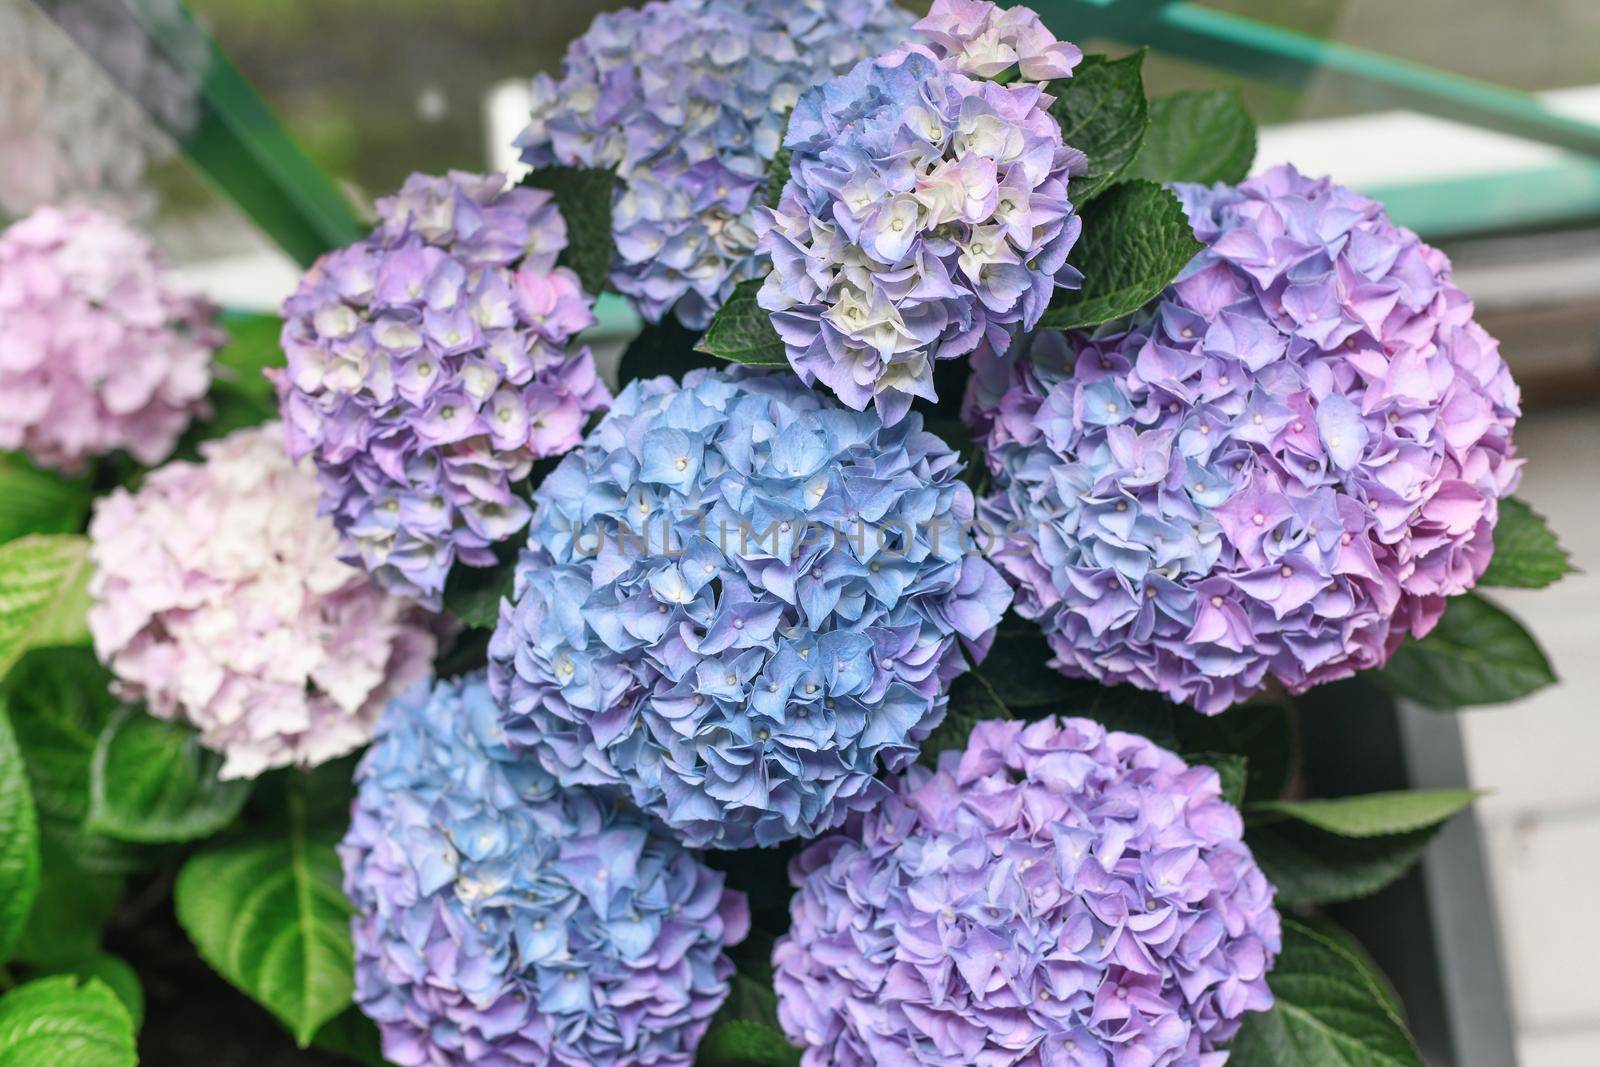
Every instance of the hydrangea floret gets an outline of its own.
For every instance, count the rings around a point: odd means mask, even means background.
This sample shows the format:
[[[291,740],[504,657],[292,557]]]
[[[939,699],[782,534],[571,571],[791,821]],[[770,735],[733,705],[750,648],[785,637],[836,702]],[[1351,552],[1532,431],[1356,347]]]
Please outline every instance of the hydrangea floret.
[[[1028,81],[1004,85],[963,72],[969,67],[987,68],[952,29],[935,29],[935,47],[912,44],[867,62],[800,97],[788,127],[791,175],[776,208],[763,213],[761,247],[774,264],[757,298],[785,344],[789,363],[807,384],[820,381],[857,411],[872,404],[888,423],[900,419],[916,396],[934,400],[933,363],[983,350],[1006,351],[1015,333],[1036,326],[1057,288],[1077,288],[1082,275],[1066,260],[1082,228],[1068,195],[1068,180],[1086,166],[1083,154],[1065,145],[1043,86]],[[1026,45],[1030,68],[1069,72],[1076,49]],[[955,23],[953,5],[929,18],[939,26]]]
[[[98,655],[110,667],[119,696],[142,701],[155,716],[196,726],[201,743],[225,755],[221,777],[253,777],[273,767],[312,767],[365,745],[387,699],[424,674],[437,642],[414,606],[375,587],[364,573],[337,560],[337,533],[316,511],[318,490],[314,472],[284,455],[281,427],[270,423],[200,445],[204,463],[172,462],[148,475],[136,493],[119,488],[98,503],[89,531],[93,565],[89,625]]]
[[[385,1058],[400,1065],[545,1064],[584,1067],[688,1067],[712,1017],[728,995],[733,966],[723,950],[745,938],[750,920],[744,895],[724,889],[723,879],[638,811],[605,794],[581,788],[558,789],[552,776],[508,748],[489,689],[480,673],[456,680],[419,684],[391,704],[356,775],[358,789],[349,830],[340,848],[347,895],[355,906],[356,1002],[379,1025]]]
[[[173,283],[159,254],[142,235],[114,217],[94,209],[44,207],[5,230],[0,243],[0,450],[23,450],[41,465],[76,472],[97,456],[122,449],[147,466],[165,460],[192,419],[205,413],[215,351],[225,342],[213,305]]]
[[[618,176],[612,216],[617,252],[610,283],[653,322],[672,311],[688,327],[702,329],[740,281],[763,275],[767,260],[757,253],[756,212],[767,202],[766,179],[781,142],[789,112],[801,93],[869,56],[898,45],[910,31],[911,17],[889,0],[664,0],[601,15],[569,48],[559,80],[542,74],[534,80],[531,122],[518,139],[524,161],[536,167],[557,164],[614,169]]]
[[[680,386],[665,377],[631,383],[581,449],[568,456],[537,490],[529,543],[490,646],[490,679],[505,710],[506,732],[565,784],[618,786],[695,847],[742,848],[817,834],[887,794],[877,772],[904,768],[945,713],[948,683],[986,650],[1011,595],[1004,581],[967,537],[975,506],[956,455],[913,416],[889,428],[873,413],[847,411],[788,375],[692,370]]]
[[[1069,77],[1084,57],[1078,46],[1057,40],[1032,9],[1021,6],[1001,8],[988,0],[935,0],[927,16],[914,26],[938,55],[951,58],[961,73],[980,78],[999,78],[1016,66],[1017,76],[1026,81],[1046,81]]]
[[[588,416],[610,402],[587,347],[576,344],[573,337],[596,321],[575,273],[555,263],[567,242],[567,227],[549,191],[506,186],[503,177],[452,173],[445,177],[413,175],[396,196],[377,201],[381,222],[369,238],[320,258],[285,305],[282,340],[288,367],[276,376],[290,453],[313,458],[322,477],[322,508],[342,534],[343,559],[365,566],[383,586],[436,606],[452,565],[489,566],[496,562],[492,546],[524,528],[531,512],[514,486],[528,477],[535,460],[564,452],[580,441]]]
[[[853,817],[844,831],[815,841],[791,862],[791,926],[773,950],[780,1023],[790,1040],[804,1047],[804,1067],[871,1067],[882,1064],[1091,1067],[1218,1067],[1246,1012],[1266,1010],[1274,1002],[1265,980],[1282,943],[1273,890],[1243,843],[1241,815],[1222,798],[1217,772],[1184,761],[1136,734],[1109,732],[1088,719],[1047,719],[1026,724],[1014,721],[978,723],[964,750],[941,754],[937,774],[917,766],[876,810]]]
[[[996,489],[982,507],[988,523],[1013,530],[993,555],[1018,588],[1018,611],[1042,624],[1063,672],[1111,683],[1130,682],[1214,714],[1276,682],[1294,692],[1382,664],[1404,637],[1428,633],[1451,597],[1472,587],[1489,562],[1499,501],[1513,490],[1521,469],[1510,442],[1519,396],[1494,340],[1474,321],[1473,303],[1453,284],[1447,257],[1389,221],[1378,202],[1282,166],[1236,187],[1177,186],[1203,250],[1154,306],[1090,333],[1044,334],[1020,349],[1003,395],[979,380],[971,407],[988,420],[987,449]]]

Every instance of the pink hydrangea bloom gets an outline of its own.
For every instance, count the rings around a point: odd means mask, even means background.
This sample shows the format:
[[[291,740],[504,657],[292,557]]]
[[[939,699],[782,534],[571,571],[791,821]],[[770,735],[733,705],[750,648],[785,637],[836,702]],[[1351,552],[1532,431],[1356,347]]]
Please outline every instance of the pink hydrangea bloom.
[[[155,464],[166,458],[193,417],[204,411],[214,352],[225,341],[211,304],[170,284],[158,254],[143,236],[111,216],[89,208],[62,210],[47,206],[0,234],[0,432],[0,449],[23,449],[42,465],[77,470],[91,457],[123,448],[141,463]]]
[[[158,718],[185,720],[199,729],[202,743],[226,755],[222,777],[251,777],[284,765],[313,766],[364,745],[386,700],[428,673],[436,642],[418,608],[375,587],[361,571],[338,560],[338,536],[331,521],[317,515],[318,485],[309,464],[297,467],[284,452],[280,425],[241,430],[202,446],[205,463],[171,462],[150,475],[136,494],[122,488],[100,501],[90,528],[94,574],[89,622],[98,655],[113,671],[119,696],[144,701]]]
[[[935,0],[927,16],[914,27],[955,63],[961,73],[984,78],[998,77],[1015,64],[1023,81],[1042,81],[1069,77],[1084,56],[1079,47],[1056,39],[1033,10],[1022,6],[1001,8],[988,0]]]

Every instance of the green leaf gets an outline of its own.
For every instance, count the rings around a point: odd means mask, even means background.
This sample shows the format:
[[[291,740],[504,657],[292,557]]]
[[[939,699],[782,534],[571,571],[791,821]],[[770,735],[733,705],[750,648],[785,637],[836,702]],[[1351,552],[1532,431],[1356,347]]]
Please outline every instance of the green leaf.
[[[791,175],[791,167],[792,149],[781,144],[768,166],[764,189],[765,203],[770,206],[776,206]],[[782,126],[787,130],[788,120],[787,116]]]
[[[1408,639],[1396,651],[1385,668],[1369,676],[1390,692],[1431,708],[1452,708],[1514,701],[1557,681],[1552,667],[1534,639],[1512,615],[1478,595],[1471,593],[1451,598],[1437,626],[1422,640]]]
[[[1013,716],[985,675],[975,669],[956,678],[951,684],[945,717],[921,745],[919,760],[930,768],[936,768],[940,753],[964,749],[974,726],[983,721],[1009,719]]]
[[[1406,1014],[1397,992],[1388,977],[1383,973],[1367,948],[1350,932],[1323,916],[1302,917],[1298,920],[1337,944],[1362,967],[1366,975],[1394,1015],[1404,1021]]]
[[[355,1062],[374,1067],[386,1067],[387,1062],[382,1055],[381,1038],[375,1023],[357,1008],[352,1007],[339,1014],[319,1029],[312,1042],[312,1047],[337,1054]]]
[[[348,925],[351,908],[340,890],[340,865],[328,834],[312,835],[306,821],[306,800],[296,785],[289,792],[289,820],[281,836],[244,841],[208,850],[191,858],[180,871],[175,888],[177,916],[203,958],[227,980],[280,1018],[303,1049],[326,1022],[351,1004],[353,953]]]
[[[617,178],[612,170],[571,167],[555,165],[534,169],[520,184],[552,191],[567,228],[568,244],[559,257],[559,263],[574,270],[587,294],[595,297],[605,290],[615,251],[612,229],[612,207]]]
[[[126,1007],[104,982],[92,978],[81,982],[76,976],[53,976],[29,982],[0,997],[0,1067],[134,1067],[137,1063],[133,1022]]]
[[[742,966],[734,975],[730,995],[716,1015],[698,1051],[695,1067],[796,1067],[800,1062],[800,1051],[789,1044],[783,1035],[778,1021],[776,996],[772,988],[769,946],[749,974]],[[753,930],[752,935],[759,938],[759,933]]]
[[[41,820],[41,872],[39,891],[13,955],[18,961],[53,970],[65,969],[64,964],[96,954],[100,949],[102,928],[116,909],[125,885],[123,875],[87,868],[79,857],[81,839],[71,829],[54,820]]]
[[[498,623],[501,600],[513,595],[519,551],[517,538],[512,538],[493,546],[498,563],[491,567],[472,567],[458,564],[450,569],[443,594],[444,608],[468,627],[479,629],[493,629]]]
[[[1082,684],[1066,678],[1048,663],[1054,656],[1039,625],[1014,615],[1007,615],[999,625],[994,643],[985,659],[971,672],[984,678],[993,697],[1014,712],[1038,709],[1065,711],[1060,705],[1064,693]]]
[[[223,436],[241,428],[258,426],[279,416],[275,388],[262,372],[268,368],[284,366],[285,360],[280,344],[282,321],[275,315],[249,314],[227,314],[223,323],[230,339],[217,353],[213,367],[213,381],[207,398],[212,408],[211,416],[187,431],[176,452],[178,458],[198,460],[200,442]]]
[[[1054,301],[1043,317],[1042,326],[1061,329],[1086,328],[1129,314],[1159,295],[1201,249],[1178,198],[1158,184],[1142,179],[1119,184],[1083,210],[1083,234],[1074,251],[1074,262],[1083,267],[1086,278],[1080,290],[1058,290]]]
[[[34,912],[54,909],[58,896],[73,900],[79,881],[93,874],[122,873],[139,868],[147,858],[143,850],[85,831],[82,825],[88,813],[90,764],[98,737],[118,706],[108,689],[110,678],[89,648],[47,648],[30,650],[17,664],[0,687],[12,710],[16,735],[26,763],[46,845],[45,886]],[[52,877],[52,847],[65,858],[69,873],[58,879]],[[59,928],[40,935],[39,946],[52,945],[61,932]]]
[[[250,792],[250,780],[219,780],[222,756],[202,747],[193,728],[160,720],[130,708],[122,708],[99,736],[90,771],[90,803],[86,829],[118,840],[144,844],[190,841],[221,831],[239,815]]]
[[[697,1067],[799,1067],[802,1052],[788,1043],[782,1033],[760,1022],[734,1019],[714,1023],[701,1043],[695,1062]]]
[[[1009,614],[1000,624],[993,646],[984,661],[953,681],[947,717],[922,746],[922,762],[933,767],[940,752],[964,747],[973,724],[986,719],[1016,719],[1031,722],[1050,716],[1090,718],[1108,729],[1138,733],[1168,748],[1179,748],[1176,723],[1198,717],[1155,694],[1124,685],[1107,687],[1087,679],[1068,678],[1049,665],[1053,655],[1039,627]]]
[[[1545,518],[1520,499],[1512,497],[1500,501],[1498,522],[1494,530],[1494,552],[1488,567],[1478,583],[1484,586],[1542,588],[1575,571],[1568,552],[1560,544]]]
[[[1295,769],[1297,736],[1291,707],[1285,702],[1261,701],[1236,706],[1218,715],[1207,716],[1179,711],[1173,721],[1181,751],[1228,753],[1245,758],[1248,768],[1244,796],[1246,802],[1278,799],[1288,787]]]
[[[89,648],[50,648],[28,651],[5,680],[3,693],[13,711],[17,738],[25,758],[35,799],[42,814],[76,825],[87,816],[89,800],[89,770],[98,737],[119,706],[109,690],[110,677]]]
[[[92,568],[88,556],[88,538],[77,535],[31,535],[0,545],[0,679],[6,675],[19,657],[29,648],[87,644],[88,582]]]
[[[1285,919],[1283,950],[1267,979],[1276,999],[1272,1010],[1248,1014],[1230,1049],[1229,1067],[1422,1067],[1422,1060],[1404,1026],[1361,961],[1337,941],[1295,920]]]
[[[665,374],[679,381],[687,371],[697,368],[721,366],[721,361],[696,348],[702,334],[682,325],[675,314],[667,314],[659,323],[647,324],[622,353],[618,369],[618,382],[624,386],[637,379],[654,377]]]
[[[87,480],[67,477],[35,467],[19,454],[0,453],[0,500],[5,504],[0,509],[0,542],[8,542],[29,534],[75,533],[81,530],[92,500],[92,489]]]
[[[10,724],[10,716],[4,705],[0,703],[0,962],[5,962],[24,928],[39,886],[40,872],[40,846],[37,816],[20,752]]]
[[[1148,124],[1148,108],[1142,81],[1142,65],[1145,54],[1143,50],[1114,61],[1100,55],[1087,56],[1071,77],[1050,83],[1046,90],[1056,98],[1049,111],[1061,126],[1064,143],[1087,154],[1088,173],[1070,179],[1069,196],[1079,208],[1107,188],[1136,159]]]
[[[1287,816],[1342,837],[1365,838],[1395,835],[1438,826],[1468,806],[1480,793],[1469,789],[1436,789],[1377,793],[1331,799],[1262,802],[1252,806],[1252,812],[1264,812]]]
[[[133,1028],[136,1032],[142,1025],[144,1013],[144,994],[137,974],[129,964],[119,957],[106,953],[94,953],[69,961],[63,961],[43,969],[43,974],[65,974],[100,980],[115,994],[129,1014]]]
[[[36,648],[20,660],[5,681],[3,692],[13,711],[18,739],[40,811],[67,822],[82,822],[90,807],[90,763],[96,741],[117,708],[117,697],[110,695],[110,676],[89,648]]]
[[[1150,102],[1149,123],[1139,155],[1125,175],[1159,182],[1238,183],[1246,178],[1254,161],[1257,144],[1256,126],[1236,89],[1182,92]]]
[[[1438,830],[1438,826],[1386,837],[1352,838],[1331,834],[1300,822],[1286,821],[1248,826],[1245,839],[1262,870],[1277,889],[1276,903],[1281,907],[1306,904],[1326,904],[1363,898],[1374,894],[1401,878],[1419,859]]]
[[[716,313],[706,334],[695,349],[728,361],[763,366],[786,366],[787,358],[784,343],[771,322],[771,314],[758,305],[757,296],[763,283],[759,278],[739,283],[728,300]]]
[[[1210,766],[1217,771],[1221,783],[1223,799],[1235,807],[1242,807],[1247,781],[1247,762],[1245,757],[1236,754],[1217,752],[1202,752],[1184,755],[1183,759],[1189,764]]]

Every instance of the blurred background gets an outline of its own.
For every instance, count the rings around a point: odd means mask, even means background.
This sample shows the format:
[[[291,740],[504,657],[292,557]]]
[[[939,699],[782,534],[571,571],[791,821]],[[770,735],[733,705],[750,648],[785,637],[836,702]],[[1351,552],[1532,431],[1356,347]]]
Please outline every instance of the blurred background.
[[[1515,438],[1528,463],[1521,495],[1547,515],[1583,570],[1549,590],[1502,597],[1540,637],[1564,682],[1518,705],[1458,713],[1465,776],[1489,794],[1477,808],[1476,841],[1488,870],[1489,905],[1451,936],[1499,940],[1517,1060],[1526,1067],[1567,1067],[1600,1062],[1600,987],[1589,970],[1600,944],[1600,648],[1600,157],[1407,110],[1401,97],[1369,94],[1313,65],[1267,86],[1239,63],[1226,69],[1156,49],[1144,67],[1151,95],[1191,88],[1239,87],[1263,127],[1258,166],[1286,160],[1386,199],[1395,217],[1446,250],[1523,388],[1526,411]],[[507,166],[530,75],[557,68],[566,43],[618,0],[193,0],[188,6],[309,155],[362,210],[411,172]],[[273,310],[298,277],[298,268],[197,174],[146,116],[152,110],[177,130],[194,121],[184,87],[151,68],[134,33],[97,25],[123,85],[136,87],[146,107],[137,107],[66,35],[23,0],[0,0],[0,222],[68,194],[94,198],[144,223],[192,282],[229,308]],[[1588,0],[1207,0],[1187,7],[1244,16],[1540,97],[1550,111],[1600,125],[1600,2]],[[1122,52],[1147,37],[1136,20],[1113,41],[1075,33],[1064,15],[1052,27],[1092,51]],[[1093,4],[1035,3],[1048,16]],[[51,5],[69,24],[73,3]]]

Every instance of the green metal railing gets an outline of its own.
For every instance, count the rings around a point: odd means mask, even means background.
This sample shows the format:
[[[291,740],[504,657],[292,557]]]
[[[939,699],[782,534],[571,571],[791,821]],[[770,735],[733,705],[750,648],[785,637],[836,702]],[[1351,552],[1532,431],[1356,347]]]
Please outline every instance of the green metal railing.
[[[1386,200],[1396,218],[1431,236],[1600,215],[1600,126],[1551,111],[1537,97],[1376,52],[1308,35],[1182,0],[1027,0],[1063,38],[1103,37],[1143,45],[1254,80],[1301,89],[1312,76],[1336,78],[1344,98],[1365,106],[1408,108],[1566,150],[1558,165],[1528,172],[1365,190]],[[71,34],[71,17],[100,7],[108,24],[127,23],[150,42],[153,56],[194,89],[198,106],[192,122],[180,129],[155,105],[145,109],[176,139],[194,166],[295,260],[305,265],[324,251],[356,240],[363,228],[353,208],[334,183],[305,156],[251,86],[177,0],[35,0]],[[637,318],[619,300],[604,299],[599,310],[602,335],[623,336],[637,328]],[[78,38],[88,51],[115,42],[102,32],[96,40]],[[141,86],[123,86],[138,101]],[[117,64],[102,63],[115,78]]]
[[[325,174],[300,150],[268,107],[233,64],[177,0],[36,0],[36,5],[84,48],[161,129],[174,139],[190,162],[222,195],[236,203],[261,230],[300,264],[307,265],[325,251],[354,241],[365,231],[349,202]],[[128,45],[123,34],[141,34],[149,49],[131,69],[125,58],[96,55],[99,49],[115,50]],[[195,108],[174,108],[166,95],[152,99],[152,86],[182,86],[192,90]]]
[[[1250,79],[1298,89],[1313,75],[1336,78],[1342,96],[1359,106],[1407,108],[1600,158],[1600,126],[1553,112],[1533,95],[1444,71],[1382,53],[1316,37],[1182,0],[1028,0],[1050,27],[1063,37],[1101,36],[1142,45]]]
[[[1026,0],[1059,35],[1071,39],[1099,36],[1160,51],[1254,81],[1299,90],[1314,77],[1328,81],[1344,100],[1363,108],[1403,108],[1563,149],[1568,153],[1553,164],[1533,170],[1445,179],[1431,182],[1365,187],[1363,191],[1383,201],[1393,217],[1432,238],[1600,217],[1600,125],[1554,112],[1535,96],[1385,54],[1313,36],[1183,0]]]

